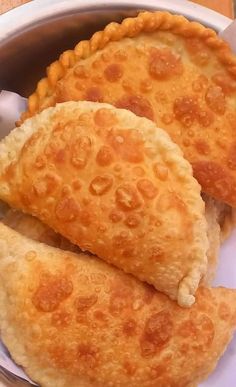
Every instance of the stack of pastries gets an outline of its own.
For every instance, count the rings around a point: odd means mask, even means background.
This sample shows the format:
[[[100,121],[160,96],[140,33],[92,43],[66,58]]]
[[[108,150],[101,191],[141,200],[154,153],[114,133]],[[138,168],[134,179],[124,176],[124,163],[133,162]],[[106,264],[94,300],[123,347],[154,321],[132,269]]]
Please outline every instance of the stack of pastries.
[[[80,42],[73,51],[64,52],[47,70],[47,77],[40,81],[34,94],[29,98],[28,109],[20,118],[17,126],[0,144],[0,199],[11,207],[0,224],[0,283],[1,337],[15,360],[36,383],[45,387],[195,387],[209,376],[232,338],[236,325],[236,290],[211,287],[217,265],[220,243],[230,232],[234,225],[236,201],[236,137],[234,133],[236,122],[236,60],[226,43],[219,39],[214,31],[182,17],[163,12],[144,12],[133,18],[125,19],[121,24],[111,23],[101,32],[96,32],[90,40]]]

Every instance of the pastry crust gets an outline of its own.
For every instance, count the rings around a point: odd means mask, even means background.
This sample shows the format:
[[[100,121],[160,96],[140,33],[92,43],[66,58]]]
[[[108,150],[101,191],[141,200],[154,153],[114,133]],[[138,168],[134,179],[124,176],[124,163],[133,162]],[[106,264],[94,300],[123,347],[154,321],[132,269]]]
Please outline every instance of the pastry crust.
[[[190,306],[194,301],[194,295],[200,280],[206,272],[207,264],[206,252],[208,248],[204,210],[204,204],[200,195],[200,186],[193,177],[190,164],[184,159],[180,150],[170,139],[168,135],[149,120],[141,118],[126,110],[116,109],[111,105],[88,102],[68,102],[45,110],[38,115],[28,120],[18,129],[13,130],[7,138],[0,143],[0,197],[12,206],[34,215],[82,249],[90,252],[149,283],[178,301],[179,305]]]
[[[192,164],[195,176],[206,193],[229,205],[236,206],[236,161],[235,157],[236,141],[235,135],[236,115],[236,60],[227,44],[217,36],[215,32],[195,22],[191,22],[183,17],[163,12],[144,12],[133,18],[125,19],[121,24],[111,23],[102,31],[95,33],[89,41],[81,41],[74,50],[64,52],[47,70],[47,77],[40,81],[36,91],[29,99],[29,111],[22,115],[22,120],[49,106],[68,100],[90,100],[110,103],[116,106],[129,109],[137,114],[154,120],[158,126],[164,128],[183,150],[185,156]]]
[[[93,257],[66,252],[29,240],[0,223],[0,305],[1,313],[0,326],[2,338],[16,362],[24,367],[29,376],[43,387],[106,387],[165,387],[174,385],[184,387],[199,383],[213,371],[219,358],[223,353],[232,336],[236,321],[236,291],[222,288],[210,289],[200,288],[197,293],[197,301],[191,309],[182,309],[162,294],[147,285]]]
[[[4,224],[27,237],[54,247],[79,253],[79,247],[71,243],[66,239],[41,222],[35,217],[25,214],[20,211],[10,209],[5,215],[2,220]],[[218,208],[213,200],[204,195],[203,199],[205,203],[205,214],[207,222],[207,233],[209,244],[207,255],[208,265],[207,274],[203,283],[209,286],[212,282],[215,276],[217,266],[220,247],[220,242],[222,237],[222,233],[225,229],[220,229]],[[225,236],[224,232],[223,236]]]

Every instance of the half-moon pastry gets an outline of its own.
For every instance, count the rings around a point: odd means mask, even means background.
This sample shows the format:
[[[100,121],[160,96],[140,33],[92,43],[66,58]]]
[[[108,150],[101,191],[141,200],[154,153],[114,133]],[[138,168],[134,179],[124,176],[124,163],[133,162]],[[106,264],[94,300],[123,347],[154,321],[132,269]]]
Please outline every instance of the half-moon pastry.
[[[158,126],[167,130],[171,137],[182,149],[186,158],[191,162],[195,176],[201,185],[204,192],[217,199],[236,207],[236,138],[235,134],[236,118],[236,60],[227,44],[216,36],[214,31],[195,22],[191,22],[183,17],[163,12],[144,12],[133,18],[125,19],[121,24],[111,23],[103,31],[95,33],[90,41],[81,41],[73,51],[65,51],[58,60],[47,69],[47,77],[39,82],[36,92],[29,99],[29,110],[22,118],[31,116],[40,110],[60,102],[71,100],[86,100],[110,103],[118,107],[128,109],[139,115],[155,121]]]
[[[24,368],[31,378],[43,387],[157,387],[169,387],[173,386],[190,387],[205,379],[212,372],[232,337],[236,324],[236,291],[222,288],[211,289],[199,288],[196,297],[196,302],[192,308],[181,308],[167,297],[145,284],[94,257],[62,251],[28,239],[0,223],[0,303],[1,315],[0,324],[1,336],[15,361]]]
[[[0,144],[0,198],[12,206],[34,215],[82,249],[87,250],[114,265],[153,285],[159,290],[178,300],[180,305],[189,306],[194,302],[194,294],[202,277],[206,273],[207,265],[206,252],[208,248],[204,203],[200,195],[200,186],[193,177],[190,164],[183,158],[182,153],[178,147],[163,130],[157,128],[152,121],[137,116],[127,110],[117,109],[110,105],[88,102],[67,102],[45,110],[38,115],[26,121],[21,127],[14,130]]]
[[[23,235],[27,237],[54,247],[79,253],[79,247],[71,243],[66,239],[41,222],[38,218],[32,216],[16,210],[10,209],[5,215],[2,220],[3,223]],[[220,239],[221,235],[217,209],[214,200],[204,196],[205,206],[205,215],[207,222],[207,234],[209,243],[209,247],[207,252],[208,266],[206,277],[204,279],[204,284],[210,285],[215,276],[218,260],[220,245]]]

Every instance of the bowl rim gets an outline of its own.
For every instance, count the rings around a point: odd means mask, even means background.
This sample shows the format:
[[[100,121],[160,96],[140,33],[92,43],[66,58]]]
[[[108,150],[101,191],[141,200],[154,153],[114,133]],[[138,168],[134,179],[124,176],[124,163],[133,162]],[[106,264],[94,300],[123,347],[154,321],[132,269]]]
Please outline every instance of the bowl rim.
[[[215,11],[190,1],[182,0],[149,0],[148,4],[143,0],[113,0],[85,0],[72,0],[74,1],[63,0],[34,0],[11,10],[1,15],[0,36],[0,43],[5,41],[11,40],[15,35],[23,32],[51,19],[55,19],[78,12],[82,13],[86,12],[111,10],[136,10],[140,9],[169,11],[186,16],[186,17],[201,23],[220,32],[227,28],[232,21],[231,19]]]

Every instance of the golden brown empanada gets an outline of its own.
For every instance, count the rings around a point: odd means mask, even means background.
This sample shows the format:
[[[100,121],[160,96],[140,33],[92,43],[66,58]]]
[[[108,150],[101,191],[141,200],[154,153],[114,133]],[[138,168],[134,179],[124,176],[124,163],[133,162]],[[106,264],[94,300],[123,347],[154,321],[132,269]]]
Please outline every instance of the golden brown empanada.
[[[212,372],[230,340],[236,325],[236,291],[222,288],[212,289],[199,288],[194,306],[190,309],[182,308],[165,296],[147,285],[93,257],[82,254],[77,255],[31,241],[0,223],[0,305],[1,313],[0,326],[2,338],[16,362],[24,367],[29,376],[43,387],[169,387],[186,387],[200,382]]]
[[[15,207],[36,216],[72,242],[126,271],[152,284],[159,290],[164,292],[184,306],[190,306],[194,301],[194,294],[201,278],[206,273],[207,265],[206,253],[208,246],[204,208],[204,204],[200,196],[200,187],[193,177],[190,164],[184,159],[180,150],[170,139],[168,135],[149,120],[137,116],[126,110],[116,109],[110,105],[88,102],[68,102],[48,109],[24,123],[21,127],[16,129],[0,143],[0,198]]]
[[[101,32],[95,33],[90,41],[82,41],[71,51],[64,52],[58,61],[54,62],[47,70],[47,77],[40,81],[36,91],[29,99],[29,110],[22,118],[30,116],[41,110],[58,102],[70,100],[85,100],[107,102],[119,107],[129,109],[138,115],[154,120],[159,126],[167,130],[171,137],[182,149],[186,157],[192,164],[195,176],[207,194],[236,207],[236,138],[235,134],[236,116],[236,60],[227,44],[216,36],[215,32],[195,22],[190,22],[183,17],[163,12],[143,12],[138,17],[125,19],[121,24],[111,23]]]

